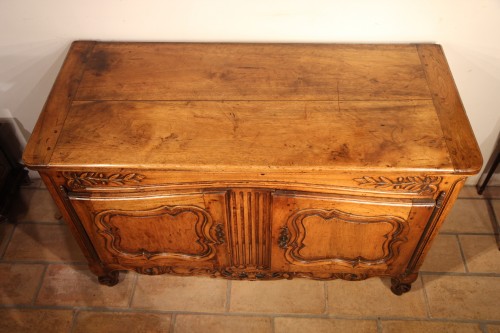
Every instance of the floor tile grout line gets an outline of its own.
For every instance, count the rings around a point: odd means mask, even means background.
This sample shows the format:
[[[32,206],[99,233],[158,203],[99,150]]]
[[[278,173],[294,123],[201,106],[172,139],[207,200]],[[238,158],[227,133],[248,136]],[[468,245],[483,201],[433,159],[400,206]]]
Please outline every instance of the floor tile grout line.
[[[498,246],[498,242],[500,231],[500,216],[497,216],[495,209],[491,200],[487,200],[488,209],[490,213],[491,222],[493,229],[493,233],[495,236],[495,241],[497,242],[497,246]]]
[[[145,310],[138,309],[114,308],[94,307],[76,306],[37,306],[15,305],[0,305],[1,309],[27,309],[68,310],[113,313],[131,313],[154,314],[189,315],[207,316],[207,315],[223,317],[223,316],[236,317],[252,317],[275,318],[300,318],[323,319],[331,319],[350,320],[354,321],[358,320],[405,321],[451,322],[456,323],[471,323],[478,324],[483,323],[486,325],[500,325],[500,320],[476,319],[444,318],[401,317],[393,316],[362,316],[358,317],[333,315],[329,316],[314,314],[274,313],[270,314],[266,313],[234,313],[206,312],[181,311]]]
[[[33,260],[29,259],[25,260],[21,259],[9,259],[5,260],[0,260],[0,263],[10,264],[29,265],[66,265],[70,266],[74,265],[79,266],[83,266],[87,265],[87,262],[81,261],[59,261]]]
[[[456,199],[459,200],[500,200],[500,197],[469,197],[471,196],[460,197],[460,196]]]
[[[78,309],[74,309],[72,321],[69,333],[74,333],[76,325],[77,319],[81,311]]]
[[[21,185],[18,189],[18,191],[31,190],[37,190],[41,189],[39,185],[33,186],[35,185],[29,184],[31,185]]]
[[[421,281],[422,288],[424,299],[425,306],[427,318],[428,319],[432,318],[430,308],[430,304],[427,293],[426,287],[424,283],[424,280],[422,275],[419,276],[419,277]]]
[[[48,265],[45,265],[45,266],[40,277],[40,280],[37,287],[32,299],[31,303],[32,305],[36,305],[36,301],[42,288],[45,277],[46,274],[48,269]]]
[[[8,248],[13,238],[14,233],[17,228],[17,224],[13,224],[14,226],[11,231],[5,242],[5,245],[3,249],[2,248],[2,253],[0,253],[0,260],[2,260],[3,262],[6,253],[7,253]]]
[[[456,239],[458,243],[459,247],[459,251],[464,265],[465,271],[467,274],[470,273],[470,272],[467,261],[463,247],[461,243],[460,236],[458,235],[456,235]]]
[[[138,275],[140,274],[136,273],[135,273],[133,277],[132,287],[131,294],[130,294],[127,308],[131,309],[131,307],[135,293],[136,287],[137,287]]]
[[[39,179],[39,183],[36,185],[33,184],[37,181],[35,181],[30,184],[23,184],[18,187],[18,193],[17,191],[18,196],[21,192],[28,190],[30,191],[33,190],[46,190],[48,191],[45,185],[41,179]]]
[[[16,221],[16,224],[19,225],[42,225],[47,226],[45,225],[54,226],[66,226],[67,228],[67,224],[63,222],[59,221],[52,222],[47,220],[43,221],[25,220],[27,221]]]
[[[383,332],[383,328],[381,319],[379,318],[377,318],[377,331],[378,333],[382,333]]]
[[[177,318],[177,314],[173,313],[175,314],[171,314],[170,321],[169,329],[169,333],[174,333],[175,329],[175,325]]]
[[[325,301],[324,308],[324,313],[328,315],[329,311],[329,306],[328,297],[329,299],[328,290],[327,281],[323,281],[324,293],[324,303]]]
[[[136,294],[137,287],[139,280],[139,274],[137,273],[135,273],[135,279],[132,292],[131,291],[131,296],[129,300],[128,307],[128,309],[132,310],[133,309],[132,307],[133,301],[135,297],[135,292]]]
[[[498,226],[500,222],[500,216],[497,216],[496,212],[493,205],[492,200],[495,200],[495,199],[489,199],[487,200],[489,205],[490,205],[491,210],[493,213],[493,217],[495,218],[495,222],[496,222]],[[496,199],[497,200],[500,200],[500,199]]]
[[[480,323],[497,325],[500,324],[500,320],[496,320],[474,319],[468,319],[446,318],[430,318],[426,319],[409,317],[388,317],[384,317],[372,318],[368,317],[360,319],[365,320],[371,320],[380,319],[382,322],[387,321],[418,321],[425,322],[446,323],[457,323],[482,324]],[[338,319],[344,319],[343,317]]]
[[[276,329],[276,325],[275,321],[276,317],[272,317],[270,318],[271,322],[271,333],[275,333]]]
[[[459,272],[440,272],[424,271],[420,271],[419,274],[424,275],[440,276],[438,275],[447,276],[451,276],[472,277],[492,277],[496,278],[500,277],[500,273],[496,273],[486,272],[485,273],[479,272],[469,272],[465,273]]]
[[[22,186],[18,189],[22,191],[24,190],[28,190],[43,191],[48,191],[46,187],[42,187],[38,186],[37,187],[31,186]]]
[[[440,231],[439,234],[442,235],[456,235],[473,236],[488,236],[495,235],[494,232],[452,232]]]
[[[489,331],[486,324],[482,323],[479,323],[480,328],[482,333],[489,333]]]
[[[232,285],[232,281],[230,280],[227,281],[226,290],[226,297],[225,312],[228,313],[230,312],[231,294]]]

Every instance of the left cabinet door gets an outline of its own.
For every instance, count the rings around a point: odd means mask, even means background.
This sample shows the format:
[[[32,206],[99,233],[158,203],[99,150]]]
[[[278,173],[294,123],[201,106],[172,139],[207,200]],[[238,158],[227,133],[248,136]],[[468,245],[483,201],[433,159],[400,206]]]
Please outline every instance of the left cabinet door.
[[[121,194],[109,193],[88,195],[70,192],[69,199],[73,209],[86,231],[100,258],[106,264],[128,269],[143,269],[166,266],[177,267],[198,267],[211,268],[226,265],[226,229],[227,225],[226,192],[219,192],[170,194]]]

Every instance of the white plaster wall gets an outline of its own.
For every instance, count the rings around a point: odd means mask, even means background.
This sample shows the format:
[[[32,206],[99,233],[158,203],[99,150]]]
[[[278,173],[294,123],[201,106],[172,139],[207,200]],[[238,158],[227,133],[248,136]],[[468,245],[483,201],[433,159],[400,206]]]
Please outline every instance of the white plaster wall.
[[[118,0],[0,0],[0,118],[10,118],[17,125],[21,144],[25,143],[34,125],[71,41],[79,39],[157,41],[326,42],[436,42],[442,44],[485,160],[489,157],[500,129],[500,0],[494,0],[299,0]]]

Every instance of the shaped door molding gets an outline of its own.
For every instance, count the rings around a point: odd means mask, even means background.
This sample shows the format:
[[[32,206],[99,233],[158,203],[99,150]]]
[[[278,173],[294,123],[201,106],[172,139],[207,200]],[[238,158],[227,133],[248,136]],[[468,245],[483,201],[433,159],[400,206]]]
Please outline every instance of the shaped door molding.
[[[389,264],[397,254],[400,245],[407,240],[407,235],[409,231],[409,226],[406,220],[400,217],[384,215],[382,216],[367,216],[351,214],[335,209],[326,210],[320,209],[304,209],[296,212],[290,216],[287,223],[287,227],[282,228],[278,246],[285,249],[285,257],[288,262],[294,265],[307,266],[331,264],[341,264],[348,265],[354,268],[360,266],[370,266],[384,264]],[[336,230],[341,233],[343,229],[350,228],[359,230],[359,235],[368,234],[372,237],[374,236],[373,232],[367,233],[362,232],[364,227],[377,225],[377,229],[382,230],[376,237],[383,240],[376,252],[380,252],[379,255],[369,257],[370,247],[360,247],[359,251],[366,252],[353,257],[338,255],[334,255],[326,257],[308,256],[304,250],[308,247],[314,247],[314,244],[307,244],[308,230],[305,224],[311,218],[318,219],[328,224],[332,224],[331,230]],[[346,239],[346,243],[355,243],[359,244],[360,239]],[[338,244],[338,249],[343,249],[348,248],[348,244]],[[312,253],[317,252],[313,249]],[[327,234],[326,230],[323,231]]]
[[[135,210],[131,211],[119,209],[104,210],[95,215],[94,222],[98,234],[105,238],[105,246],[107,250],[115,256],[127,259],[145,259],[149,260],[168,259],[181,259],[193,261],[210,260],[215,256],[215,245],[222,243],[217,236],[220,232],[214,224],[211,215],[204,209],[194,206],[161,206],[156,208],[144,210]],[[153,219],[158,219],[159,223],[164,218],[171,220],[159,227],[166,227],[166,223],[182,223],[182,219],[188,219],[194,222],[194,228],[191,235],[183,234],[182,236],[187,238],[189,236],[193,236],[193,243],[198,249],[192,248],[188,250],[180,251],[151,251],[145,248],[131,249],[127,249],[123,242],[123,236],[121,233],[120,224],[127,223],[133,223],[134,220]]]

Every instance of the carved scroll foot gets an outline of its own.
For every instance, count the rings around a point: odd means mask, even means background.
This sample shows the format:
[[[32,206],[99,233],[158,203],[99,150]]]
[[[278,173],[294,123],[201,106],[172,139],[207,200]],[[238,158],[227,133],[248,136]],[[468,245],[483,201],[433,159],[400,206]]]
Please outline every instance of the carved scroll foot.
[[[119,272],[117,271],[112,271],[105,275],[98,276],[98,282],[101,284],[106,285],[111,287],[115,285],[119,282]]]
[[[391,279],[391,291],[396,295],[400,296],[404,293],[409,292],[411,289],[411,284],[407,283],[402,283],[397,279]]]
[[[405,293],[409,292],[411,289],[411,284],[417,279],[418,275],[419,274],[410,274],[412,275],[395,278],[391,278],[391,291],[396,295],[400,296]]]

